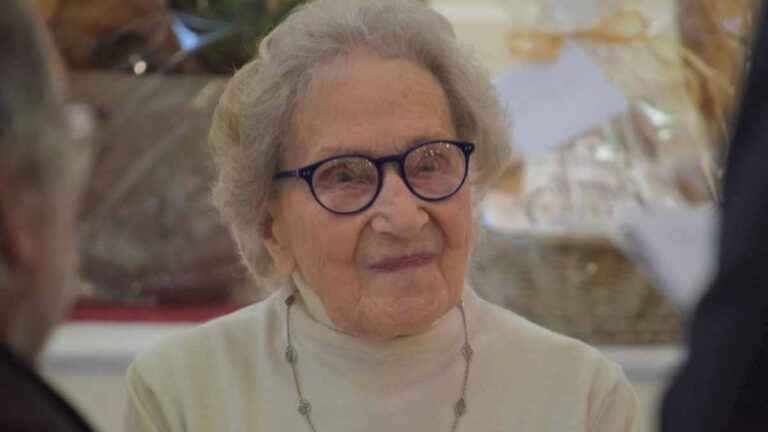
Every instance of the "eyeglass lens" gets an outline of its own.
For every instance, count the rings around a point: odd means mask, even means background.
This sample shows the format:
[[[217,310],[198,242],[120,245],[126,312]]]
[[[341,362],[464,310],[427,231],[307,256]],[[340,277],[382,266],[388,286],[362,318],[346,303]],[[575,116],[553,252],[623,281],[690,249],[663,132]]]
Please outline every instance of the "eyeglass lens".
[[[328,161],[317,168],[312,179],[314,194],[323,206],[333,211],[344,213],[355,212],[367,206],[375,197],[379,188],[379,172],[376,166],[371,160],[361,157],[344,157]],[[463,151],[455,145],[448,143],[433,143],[415,148],[406,155],[403,168],[405,180],[415,194],[424,199],[435,200],[447,197],[454,193],[461,184],[465,176],[466,163]]]

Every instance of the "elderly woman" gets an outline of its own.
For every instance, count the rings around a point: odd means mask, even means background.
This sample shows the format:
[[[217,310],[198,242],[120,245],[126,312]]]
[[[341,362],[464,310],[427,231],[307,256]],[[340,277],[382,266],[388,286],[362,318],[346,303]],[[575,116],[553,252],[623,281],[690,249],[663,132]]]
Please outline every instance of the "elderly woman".
[[[619,368],[582,343],[549,332],[479,298],[465,282],[470,252],[478,235],[476,204],[504,165],[510,152],[504,118],[487,76],[459,49],[447,20],[418,2],[394,0],[367,1],[317,0],[297,10],[261,43],[258,57],[236,74],[219,103],[210,137],[220,171],[214,197],[231,229],[245,263],[260,283],[279,287],[267,300],[167,340],[135,361],[127,373],[131,403],[126,423],[128,431],[562,431],[620,432],[634,430],[637,420],[635,395]]]

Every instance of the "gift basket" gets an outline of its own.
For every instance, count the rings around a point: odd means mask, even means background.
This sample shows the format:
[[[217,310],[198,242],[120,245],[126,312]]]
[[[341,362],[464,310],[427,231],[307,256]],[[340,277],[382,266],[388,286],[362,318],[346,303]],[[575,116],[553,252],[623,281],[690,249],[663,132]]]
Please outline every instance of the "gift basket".
[[[520,153],[484,202],[483,217],[488,234],[477,250],[472,280],[483,296],[549,328],[597,344],[674,343],[681,337],[681,313],[658,287],[651,273],[622,239],[624,216],[655,206],[682,209],[717,205],[724,122],[715,123],[714,118],[728,119],[738,91],[743,44],[721,49],[728,52],[731,69],[724,72],[707,52],[711,45],[696,46],[691,40],[691,2],[598,0],[562,1],[531,0],[541,11],[531,24],[509,29],[506,42],[515,61],[509,71],[496,78],[500,94],[508,103],[513,125],[512,141]],[[717,22],[734,21],[742,36],[755,9],[734,7],[710,9],[706,13],[723,13]],[[520,3],[507,2],[511,14]],[[700,17],[707,7],[697,6]]]
[[[71,97],[95,112],[96,130],[93,139],[93,167],[83,202],[81,235],[82,277],[81,301],[100,304],[149,306],[161,304],[201,304],[248,301],[265,294],[250,282],[228,233],[210,199],[210,190],[215,174],[207,146],[207,134],[213,111],[230,73],[250,59],[261,37],[301,1],[215,0],[200,2],[189,0],[51,0],[40,2],[58,50],[69,69]]]
[[[682,43],[704,62],[719,73],[736,93],[740,87],[747,54],[760,4],[759,0],[734,0],[728,1],[706,0],[680,0],[678,18]],[[734,113],[735,97],[728,87],[717,85],[700,73],[695,75],[693,89],[706,122],[710,138],[714,142],[725,147],[730,136],[730,127]]]
[[[239,265],[235,250],[215,208],[208,202],[214,174],[206,147],[207,126],[224,85],[225,79],[202,76],[185,76],[165,77],[153,83],[153,78],[97,73],[74,74],[71,86],[76,95],[98,109],[106,125],[99,135],[91,181],[84,197],[81,250],[83,275],[87,283],[84,293],[93,299],[110,302],[199,302],[220,300],[230,295],[239,284],[245,283],[245,272]]]

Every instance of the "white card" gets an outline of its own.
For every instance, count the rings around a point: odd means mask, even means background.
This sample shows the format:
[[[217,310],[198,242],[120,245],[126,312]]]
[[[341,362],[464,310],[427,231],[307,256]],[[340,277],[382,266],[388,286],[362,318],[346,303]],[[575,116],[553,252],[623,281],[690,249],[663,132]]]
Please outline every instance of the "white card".
[[[686,313],[692,312],[701,297],[709,287],[717,268],[717,251],[720,215],[707,206],[677,209],[655,206],[651,206],[629,212],[619,221],[618,243],[625,249],[648,270],[659,288]]]
[[[605,0],[545,0],[544,3],[550,12],[556,24],[564,28],[571,28],[593,24],[595,23],[595,18],[604,15],[606,4]]]
[[[493,79],[503,104],[506,104],[512,117],[512,137],[514,146],[525,158],[529,160],[582,134],[626,111],[629,105],[627,98],[618,90],[578,43],[570,41],[564,45],[558,58],[547,62],[528,63],[523,66],[513,67]]]

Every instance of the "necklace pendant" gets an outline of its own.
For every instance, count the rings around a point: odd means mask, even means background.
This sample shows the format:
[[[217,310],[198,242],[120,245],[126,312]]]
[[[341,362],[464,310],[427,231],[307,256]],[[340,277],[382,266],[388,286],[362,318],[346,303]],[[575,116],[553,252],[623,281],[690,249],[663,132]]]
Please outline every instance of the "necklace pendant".
[[[466,413],[467,409],[467,405],[465,400],[462,396],[455,404],[454,409],[455,418],[457,419],[460,418]]]
[[[298,405],[298,411],[300,415],[306,418],[309,418],[311,413],[311,404],[306,399],[302,398],[301,398]]]
[[[296,351],[292,344],[289,344],[286,349],[285,354],[285,358],[288,363],[292,365],[296,362]]]
[[[470,345],[467,343],[465,343],[461,351],[463,356],[468,364],[471,360],[473,356],[474,352]]]

